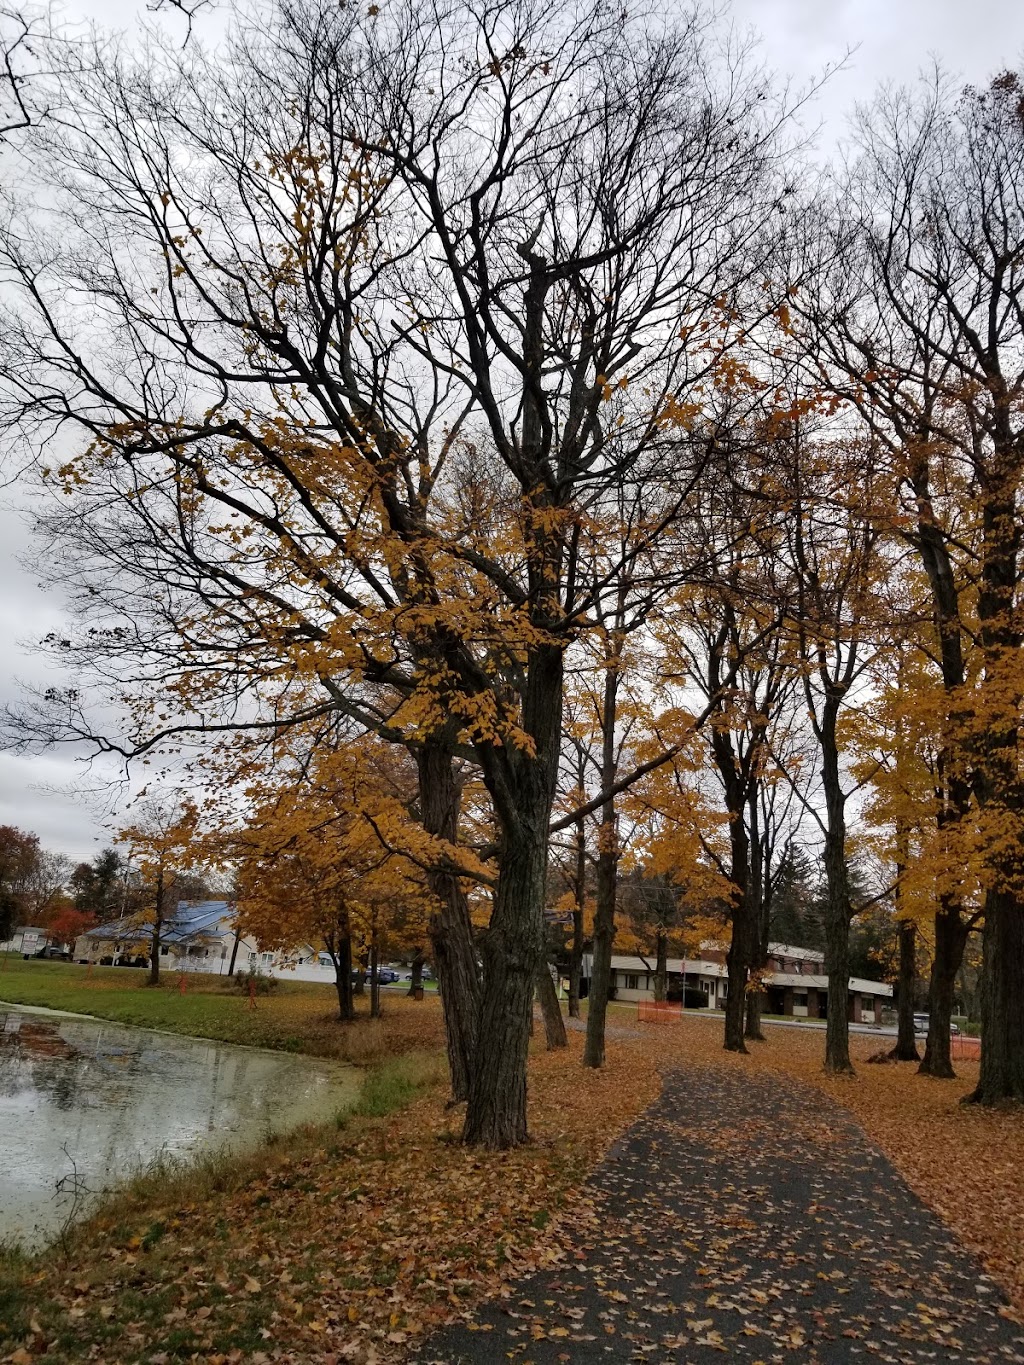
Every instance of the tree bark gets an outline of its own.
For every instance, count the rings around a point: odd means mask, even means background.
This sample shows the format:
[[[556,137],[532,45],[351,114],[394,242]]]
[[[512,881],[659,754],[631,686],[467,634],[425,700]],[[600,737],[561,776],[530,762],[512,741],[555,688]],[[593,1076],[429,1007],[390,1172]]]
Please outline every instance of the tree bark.
[[[466,1142],[501,1151],[527,1142],[526,1067],[537,965],[542,949],[542,913],[546,873],[547,833],[550,805],[537,801],[533,809],[523,809],[523,827],[503,829],[498,878],[490,924],[480,938],[484,980],[475,1053],[463,1137]]]
[[[658,930],[656,936],[656,957],[654,979],[654,1000],[660,1004],[667,1000],[667,950],[668,944],[667,933],[663,930]]]
[[[475,1052],[480,1001],[480,975],[468,901],[460,878],[452,872],[436,867],[427,875],[430,887],[438,904],[429,921],[429,932],[444,1020],[452,1099],[457,1102],[468,1100]],[[450,725],[430,736],[417,751],[420,817],[425,831],[453,845],[457,844],[461,791],[453,770],[455,730]]]
[[[370,1009],[370,1018],[379,1018],[380,1014],[379,952],[376,932],[374,931],[371,938],[369,961]]]
[[[154,987],[160,985],[160,953],[163,918],[165,881],[164,870],[162,863],[158,867],[156,884],[154,918],[151,939],[151,958],[147,984]]]
[[[481,753],[484,780],[493,801],[500,829],[497,879],[490,922],[480,941],[483,981],[475,1055],[463,1136],[465,1141],[501,1151],[527,1141],[527,1063],[535,974],[544,949],[544,917],[550,824],[561,750],[564,664],[561,646],[545,642],[530,647],[522,705],[522,730],[530,737],[533,753],[509,743]],[[552,568],[550,558],[542,558],[540,566],[530,566],[539,609],[556,611],[558,574]]]
[[[547,1051],[568,1047],[566,1031],[561,1011],[556,988],[547,961],[542,959],[537,967],[537,994],[544,1020]]]
[[[916,986],[916,925],[913,920],[905,919],[899,922],[898,938],[899,952],[899,963],[897,993],[898,1026],[897,1041],[890,1055],[897,1061],[919,1061],[916,1039],[914,1016],[914,997]]]
[[[351,936],[347,912],[343,907],[338,910],[337,923],[333,931],[325,936],[325,947],[331,958],[335,974],[335,984],[339,1008],[339,1019],[343,1022],[352,1022],[355,1016],[352,970],[353,965]]]
[[[754,773],[748,800],[749,822],[749,859],[750,871],[749,886],[751,929],[753,937],[752,967],[759,970],[766,966],[768,942],[768,902],[765,892],[764,863],[764,842],[761,835],[759,815],[759,781]],[[759,988],[747,991],[744,1037],[748,1041],[765,1041],[761,1022],[765,996],[763,990]]]
[[[935,917],[935,938],[929,988],[929,1024],[924,1056],[918,1072],[934,1077],[950,1079],[956,1077],[951,1061],[950,1030],[956,978],[966,945],[969,931],[957,906],[949,905],[939,910]]]
[[[228,977],[233,977],[235,973],[237,957],[241,936],[241,929],[236,929],[233,943],[228,972]]]
[[[981,998],[982,1032],[981,1064],[978,1085],[969,1098],[973,1102],[992,1105],[1007,1101],[1024,1101],[1024,943],[1024,911],[1011,890],[991,890],[986,897],[983,939],[983,974]]]
[[[839,772],[839,749],[836,729],[839,709],[845,689],[834,688],[826,695],[818,736],[822,761],[822,783],[827,815],[824,848],[824,862],[826,875],[825,934],[826,969],[828,977],[828,998],[826,1028],[825,1071],[831,1074],[854,1074],[849,1051],[849,935],[852,916],[846,858],[845,798]]]
[[[569,981],[568,1012],[571,1018],[580,1018],[580,984],[584,946],[584,920],[586,889],[586,836],[584,818],[579,818],[576,828],[576,857],[574,881],[574,906],[572,914],[572,941],[570,950],[568,977]]]
[[[415,997],[418,991],[422,990],[422,975],[425,959],[422,950],[418,949],[414,955],[411,967],[410,985],[407,995]]]
[[[605,1053],[605,1030],[611,982],[611,960],[614,937],[618,864],[619,860],[614,797],[608,797],[602,804],[598,840],[598,854],[591,980],[588,998],[588,1013],[583,1065],[592,1068],[603,1067]],[[616,768],[615,737],[619,672],[616,652],[606,665],[602,709],[602,755],[601,774],[602,790],[608,792],[613,786]]]

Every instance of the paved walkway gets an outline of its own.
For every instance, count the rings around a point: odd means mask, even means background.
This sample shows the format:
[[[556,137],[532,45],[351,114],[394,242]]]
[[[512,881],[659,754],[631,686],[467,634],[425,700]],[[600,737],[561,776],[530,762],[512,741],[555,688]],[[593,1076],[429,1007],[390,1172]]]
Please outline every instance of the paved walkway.
[[[841,1362],[1024,1362],[1024,1330],[1000,1316],[1001,1294],[947,1229],[917,1199],[848,1115],[817,1091],[769,1076],[693,1068],[671,1073],[660,1102],[634,1125],[603,1162],[592,1181],[602,1212],[602,1228],[580,1244],[578,1262],[513,1284],[511,1296],[482,1306],[473,1322],[448,1329],[426,1342],[419,1359],[441,1365],[562,1365],[566,1362],[750,1362],[837,1365]]]

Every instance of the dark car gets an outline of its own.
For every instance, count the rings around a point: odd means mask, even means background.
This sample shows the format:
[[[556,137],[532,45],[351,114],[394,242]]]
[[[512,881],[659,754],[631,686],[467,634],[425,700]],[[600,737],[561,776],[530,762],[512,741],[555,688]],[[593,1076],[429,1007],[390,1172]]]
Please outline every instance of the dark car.
[[[400,973],[392,968],[385,966],[379,968],[377,974],[378,983],[383,985],[392,984],[401,980]]]
[[[34,958],[53,959],[67,961],[71,961],[71,954],[60,947],[55,945],[45,945],[33,954]]]

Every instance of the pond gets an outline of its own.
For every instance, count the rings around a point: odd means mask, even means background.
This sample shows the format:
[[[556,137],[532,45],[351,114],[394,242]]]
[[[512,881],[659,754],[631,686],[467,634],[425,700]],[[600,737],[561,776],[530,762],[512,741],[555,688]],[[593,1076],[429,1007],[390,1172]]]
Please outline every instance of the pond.
[[[209,1150],[253,1147],[270,1134],[329,1119],[355,1101],[361,1084],[358,1070],[329,1061],[182,1037],[75,1016],[0,1006],[0,1240],[37,1246],[57,1233],[69,1216],[162,1155],[185,1157]],[[73,1192],[76,1183],[82,1193],[77,1202]]]

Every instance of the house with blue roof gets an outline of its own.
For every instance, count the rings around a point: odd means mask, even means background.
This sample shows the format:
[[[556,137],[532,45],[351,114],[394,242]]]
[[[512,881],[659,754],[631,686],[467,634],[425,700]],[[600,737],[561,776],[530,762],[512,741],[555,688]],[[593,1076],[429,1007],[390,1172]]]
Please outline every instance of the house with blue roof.
[[[259,956],[257,944],[247,939],[238,939],[237,946],[233,903],[220,900],[194,903],[180,902],[173,914],[165,918],[161,934],[161,965],[177,970],[193,970],[228,973],[233,954],[238,966],[246,967]],[[152,946],[152,924],[137,916],[129,915],[90,930],[76,939],[74,959],[84,963],[148,965]]]

